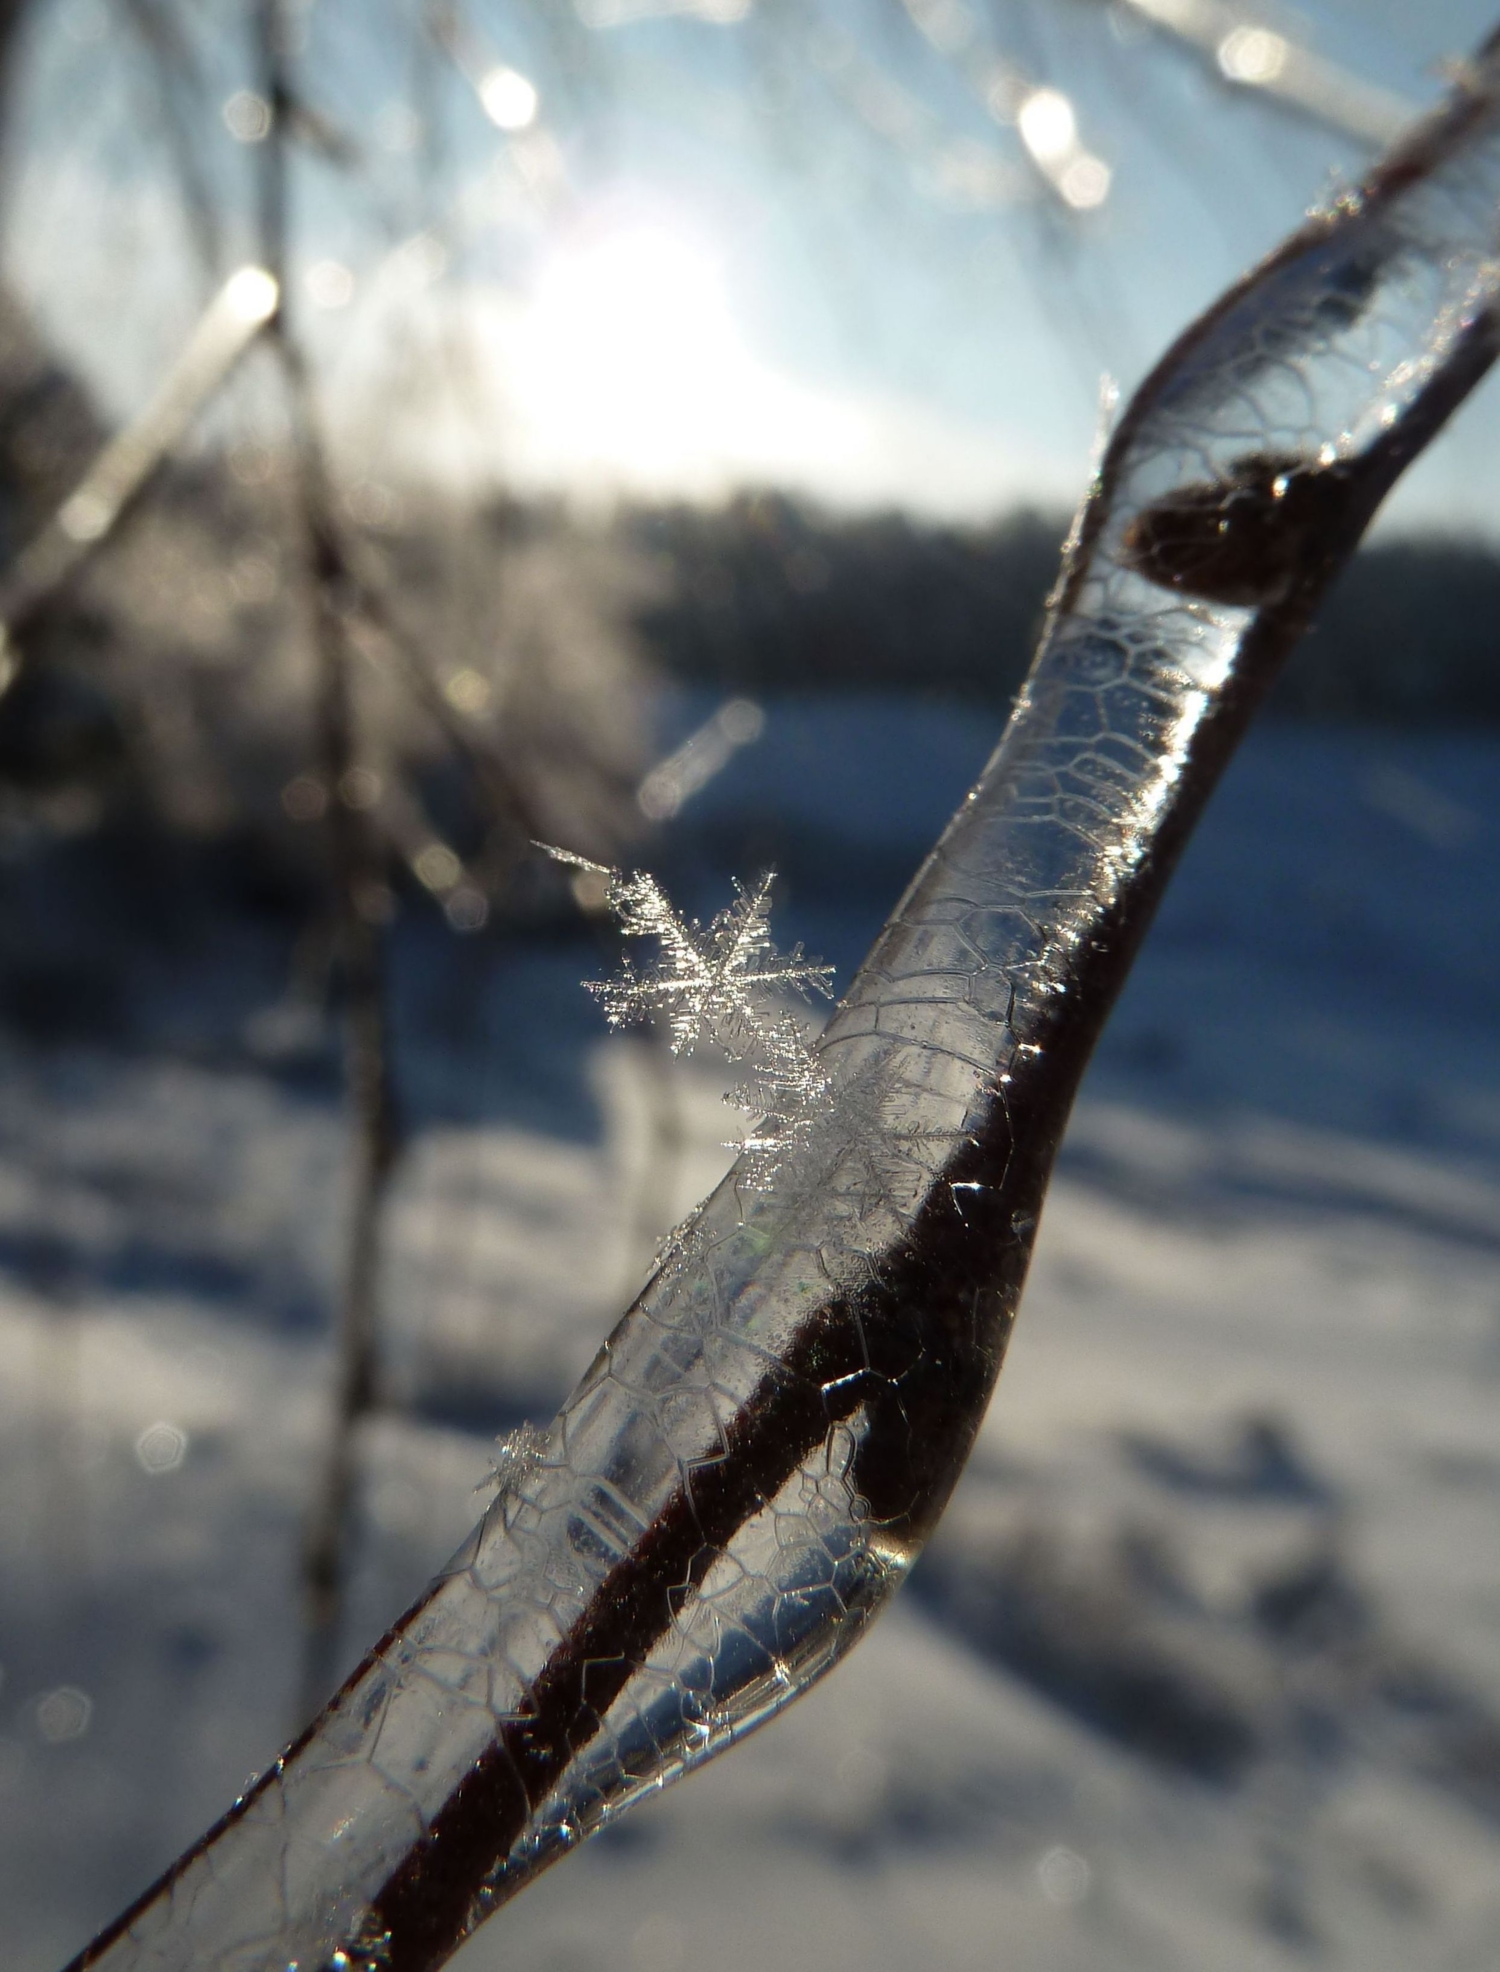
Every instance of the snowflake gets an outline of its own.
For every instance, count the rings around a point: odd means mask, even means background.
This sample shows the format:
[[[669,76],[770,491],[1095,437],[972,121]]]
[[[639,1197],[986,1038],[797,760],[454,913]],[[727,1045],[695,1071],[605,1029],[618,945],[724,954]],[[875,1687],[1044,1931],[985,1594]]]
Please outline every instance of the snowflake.
[[[475,1488],[477,1492],[493,1486],[499,1496],[513,1496],[523,1481],[542,1464],[550,1442],[548,1431],[527,1421],[497,1440],[490,1472]]]
[[[734,901],[705,928],[679,914],[653,876],[641,871],[623,873],[559,849],[546,849],[556,860],[604,879],[604,900],[628,938],[654,939],[659,950],[655,965],[639,967],[628,960],[614,979],[588,983],[612,1027],[661,1021],[673,1055],[688,1055],[700,1042],[719,1046],[731,1061],[746,1064],[748,1075],[725,1098],[751,1118],[751,1126],[736,1146],[746,1159],[746,1180],[755,1190],[768,1187],[790,1149],[805,1138],[831,1095],[828,1078],[800,1023],[784,1006],[785,994],[831,998],[832,967],[806,957],[800,944],[782,955],[771,940],[769,921],[774,872],[768,872],[750,889],[736,883]]]

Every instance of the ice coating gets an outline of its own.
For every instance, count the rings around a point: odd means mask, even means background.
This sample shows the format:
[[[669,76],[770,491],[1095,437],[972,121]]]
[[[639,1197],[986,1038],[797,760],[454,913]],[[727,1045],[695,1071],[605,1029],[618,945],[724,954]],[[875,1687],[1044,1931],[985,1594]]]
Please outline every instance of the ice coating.
[[[429,1972],[499,1903],[634,1798],[694,1766],[784,1705],[846,1652],[903,1577],[956,1482],[999,1369],[1054,1154],[1083,1066],[1188,829],[1256,702],[1388,486],[1494,359],[1500,62],[1488,46],[1447,107],[1381,166],[1363,193],[1318,216],[1181,339],[1125,413],[1083,510],[1037,662],[995,756],[894,913],[820,1044],[833,1099],[764,1192],[733,1171],[609,1340],[546,1437],[507,1465],[505,1488],[429,1594],[378,1645],[321,1718],[205,1839],[78,1961],[72,1972]]]

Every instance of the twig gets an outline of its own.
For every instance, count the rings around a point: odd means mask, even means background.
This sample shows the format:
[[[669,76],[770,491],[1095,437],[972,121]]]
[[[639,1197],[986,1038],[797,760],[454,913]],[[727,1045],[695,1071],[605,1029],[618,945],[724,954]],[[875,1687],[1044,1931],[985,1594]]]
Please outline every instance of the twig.
[[[381,844],[364,811],[351,800],[351,771],[358,766],[346,620],[351,596],[307,362],[289,310],[282,308],[272,328],[271,345],[280,363],[293,435],[298,529],[316,665],[314,724],[318,770],[327,792],[326,825],[335,892],[336,940],[344,1011],[346,1077],[352,1120],[351,1192],[335,1338],[335,1379],[322,1467],[304,1541],[303,1572],[306,1629],[302,1706],[304,1718],[321,1704],[333,1679],[349,1558],[349,1524],[356,1483],[356,1434],[376,1395],[381,1222],[384,1202],[400,1142],[391,1076],[381,924],[387,908]],[[265,261],[284,289],[288,222],[288,153],[295,99],[287,71],[288,22],[284,0],[258,0],[256,20],[270,126],[260,157],[259,193]]]
[[[201,266],[212,278],[222,267],[222,238],[218,213],[182,101],[182,92],[201,102],[208,92],[180,22],[160,0],[124,0],[123,10],[151,58],[156,77],[158,102],[181,186],[189,231]]]
[[[1241,7],[1222,0],[1123,0],[1125,4],[1157,28],[1195,50],[1222,84],[1263,94],[1305,118],[1373,150],[1393,142],[1414,111],[1410,102],[1320,55],[1286,33],[1247,18]]]
[[[15,639],[47,599],[64,586],[111,535],[124,514],[203,408],[255,341],[278,316],[280,280],[263,266],[245,265],[231,275],[200,318],[189,341],[147,406],[104,447],[68,498],[0,579],[0,694],[12,683],[19,661]]]

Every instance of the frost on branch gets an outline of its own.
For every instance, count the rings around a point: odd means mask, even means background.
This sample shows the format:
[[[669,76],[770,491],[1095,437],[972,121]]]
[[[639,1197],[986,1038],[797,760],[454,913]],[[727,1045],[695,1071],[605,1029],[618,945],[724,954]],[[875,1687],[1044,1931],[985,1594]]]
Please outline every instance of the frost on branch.
[[[549,1437],[545,1429],[526,1421],[497,1440],[490,1472],[475,1490],[493,1487],[499,1496],[512,1495],[527,1477],[541,1464],[548,1449]]]
[[[828,1078],[798,1019],[785,1006],[786,995],[831,997],[832,967],[805,957],[800,944],[782,955],[771,940],[769,921],[774,872],[766,872],[751,889],[736,883],[734,901],[704,928],[679,914],[654,877],[644,871],[620,872],[550,847],[553,858],[604,879],[604,904],[615,915],[625,936],[656,941],[655,963],[639,966],[627,959],[615,978],[585,985],[599,999],[611,1027],[660,1022],[674,1055],[687,1055],[699,1044],[715,1045],[748,1072],[726,1097],[751,1120],[739,1144],[746,1182],[754,1189],[767,1188],[792,1148],[805,1139],[828,1104]]]

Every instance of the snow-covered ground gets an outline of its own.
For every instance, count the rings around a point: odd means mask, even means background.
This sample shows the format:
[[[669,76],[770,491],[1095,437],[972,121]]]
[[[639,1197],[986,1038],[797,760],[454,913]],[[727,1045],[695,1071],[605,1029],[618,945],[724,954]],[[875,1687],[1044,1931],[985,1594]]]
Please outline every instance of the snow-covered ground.
[[[634,1813],[503,1911],[457,1962],[567,1972],[751,1966],[1196,1972],[1300,1966],[1490,1972],[1500,1960],[1500,1033],[1500,740],[1277,731],[1255,736],[1195,843],[1089,1079],[1053,1190],[1014,1350],[962,1492],[905,1596],[843,1670],[737,1753]],[[9,1047],[0,1066],[0,1955],[5,1972],[50,1972],[237,1792],[298,1723],[297,1541],[322,1420],[342,1190],[342,1125],[325,1078],[291,1072],[297,1015],[241,1019],[242,1046]],[[385,1289],[389,1409],[365,1432],[363,1528],[345,1646],[351,1658],[411,1596],[470,1524],[496,1429],[550,1412],[640,1280],[653,1237],[713,1182],[731,1121],[708,1066],[671,1067],[643,1040],[606,1040],[576,983],[603,963],[584,943],[499,947],[441,1003],[420,944],[405,956],[401,1001],[414,1140],[397,1179]],[[848,703],[771,706],[766,735],[702,794],[674,853],[673,884],[706,910],[769,855],[787,875],[783,932],[850,966],[990,744],[985,721],[930,707]],[[218,990],[209,951],[173,987],[181,1008]]]

